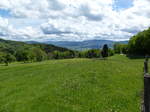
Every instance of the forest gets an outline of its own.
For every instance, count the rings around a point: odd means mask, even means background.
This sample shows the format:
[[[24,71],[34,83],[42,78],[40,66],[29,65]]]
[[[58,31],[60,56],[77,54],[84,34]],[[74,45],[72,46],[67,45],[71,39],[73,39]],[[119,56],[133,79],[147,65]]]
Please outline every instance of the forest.
[[[7,40],[0,39],[0,63],[5,63],[7,65],[12,62],[17,61],[26,63],[31,62],[38,62],[46,60],[55,59],[61,59],[78,58],[97,58],[101,57],[101,50],[99,49],[94,49],[82,51],[78,51],[72,50],[69,49],[56,46],[47,44],[28,44],[24,42],[20,42]],[[112,49],[105,48],[108,49],[108,55],[111,56],[114,54]]]

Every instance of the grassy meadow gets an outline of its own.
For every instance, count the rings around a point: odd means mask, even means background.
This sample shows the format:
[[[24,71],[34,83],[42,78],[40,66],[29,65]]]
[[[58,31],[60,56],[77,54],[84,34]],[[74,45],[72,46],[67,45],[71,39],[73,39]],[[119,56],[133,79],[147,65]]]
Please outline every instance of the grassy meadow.
[[[0,112],[140,112],[141,100],[142,91],[143,85],[143,78],[142,74],[143,62],[145,60],[139,59],[129,59],[124,56],[116,55],[111,57],[107,60],[93,59],[75,59],[57,60],[53,60],[36,63],[29,63],[25,64],[19,63],[14,63],[7,66],[0,65]]]

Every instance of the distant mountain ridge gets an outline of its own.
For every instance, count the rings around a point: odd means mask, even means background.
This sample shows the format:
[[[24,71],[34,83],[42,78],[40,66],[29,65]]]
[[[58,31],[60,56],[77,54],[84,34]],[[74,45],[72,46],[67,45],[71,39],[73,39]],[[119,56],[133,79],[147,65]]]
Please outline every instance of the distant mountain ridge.
[[[74,50],[80,50],[93,49],[97,49],[102,48],[104,44],[107,44],[111,49],[115,43],[119,43],[126,44],[129,42],[127,41],[118,41],[104,40],[87,40],[85,41],[46,41],[41,43],[52,44],[58,46],[63,47]],[[27,43],[32,43],[31,41]],[[35,41],[34,42],[35,44]]]
[[[119,41],[115,42],[117,41],[105,40],[94,40],[78,41],[46,41],[42,42],[32,41],[21,42],[17,41],[12,41],[8,40],[0,39],[0,45],[1,49],[4,48],[13,48],[17,49],[24,46],[25,47],[35,46],[39,46],[43,48],[48,50],[49,52],[57,50],[60,51],[68,51],[69,49],[76,50],[80,50],[93,49],[97,49],[102,48],[104,44],[107,44],[111,49],[115,43],[119,43],[126,44],[129,42],[127,41]]]

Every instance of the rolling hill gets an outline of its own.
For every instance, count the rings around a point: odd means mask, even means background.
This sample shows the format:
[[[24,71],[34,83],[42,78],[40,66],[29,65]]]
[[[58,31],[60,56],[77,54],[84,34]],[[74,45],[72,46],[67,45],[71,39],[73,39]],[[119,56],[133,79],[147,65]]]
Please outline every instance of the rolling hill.
[[[49,44],[45,44],[36,42],[32,43],[34,42],[30,43],[27,43],[18,41],[14,41],[8,40],[0,39],[0,51],[3,52],[9,51],[13,53],[14,52],[18,50],[25,49],[33,47],[37,47],[42,49],[43,50],[47,53],[52,52],[57,50],[58,51],[64,52],[65,51],[73,51],[66,48],[60,47],[53,45]]]

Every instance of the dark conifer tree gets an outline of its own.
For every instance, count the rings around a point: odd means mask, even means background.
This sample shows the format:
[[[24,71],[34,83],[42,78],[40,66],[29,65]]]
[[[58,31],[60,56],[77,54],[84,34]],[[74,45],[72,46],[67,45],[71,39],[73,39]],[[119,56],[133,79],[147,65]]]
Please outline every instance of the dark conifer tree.
[[[108,57],[108,49],[109,51],[108,46],[106,43],[103,47],[102,52],[101,53],[103,58]]]

